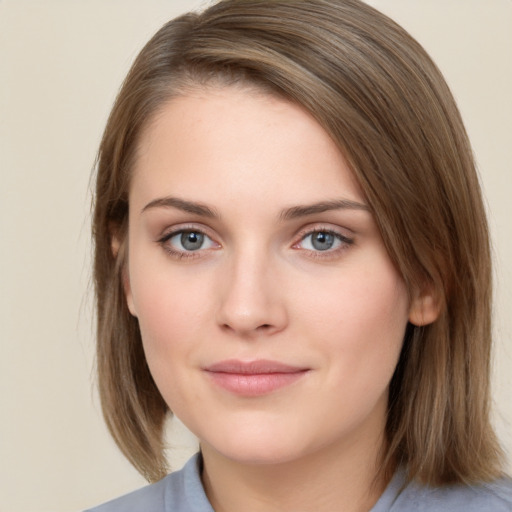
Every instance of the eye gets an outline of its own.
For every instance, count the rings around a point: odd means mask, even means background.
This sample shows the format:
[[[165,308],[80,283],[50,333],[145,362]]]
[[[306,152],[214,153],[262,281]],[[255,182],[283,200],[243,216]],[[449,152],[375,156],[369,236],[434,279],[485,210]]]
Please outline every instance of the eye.
[[[169,239],[169,243],[178,246],[180,250],[191,251],[195,251],[201,249],[205,245],[205,241],[209,240],[203,233],[191,231],[184,231],[173,236]]]
[[[219,245],[215,242],[206,234],[198,230],[183,230],[183,229],[166,235],[158,241],[164,248],[168,252],[173,255],[181,257],[186,257],[195,252],[219,247]]]
[[[353,243],[354,241],[336,232],[328,230],[315,230],[303,236],[299,243],[294,246],[294,247],[316,252],[322,252],[335,251]]]

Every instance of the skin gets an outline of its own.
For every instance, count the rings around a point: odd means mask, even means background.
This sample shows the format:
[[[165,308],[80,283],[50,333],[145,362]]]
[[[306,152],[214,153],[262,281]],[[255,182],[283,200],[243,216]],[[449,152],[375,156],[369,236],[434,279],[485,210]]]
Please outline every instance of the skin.
[[[409,301],[405,285],[389,258],[372,215],[345,159],[319,124],[298,105],[241,87],[211,87],[177,96],[164,105],[142,134],[130,190],[129,253],[125,287],[129,311],[138,318],[147,360],[156,383],[170,408],[200,439],[204,460],[203,483],[215,511],[324,510],[370,510],[387,484],[376,475],[386,418],[388,386],[398,360],[407,322],[426,315],[420,298]],[[253,396],[236,394],[217,385],[205,368],[232,358],[239,361],[272,360],[305,370],[296,381],[273,391]],[[204,235],[203,244],[191,251],[182,245],[183,230]],[[333,247],[321,251],[311,237],[324,235],[332,232]],[[320,203],[315,212],[301,207]]]

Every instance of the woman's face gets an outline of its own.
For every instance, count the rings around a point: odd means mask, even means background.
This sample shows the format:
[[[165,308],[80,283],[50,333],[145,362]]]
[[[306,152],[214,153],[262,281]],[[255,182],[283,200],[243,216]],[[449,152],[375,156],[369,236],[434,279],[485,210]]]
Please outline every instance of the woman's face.
[[[209,88],[173,99],[164,106],[142,135],[129,196],[129,260],[125,285],[129,309],[139,320],[146,357],[156,384],[170,408],[200,439],[204,448],[241,463],[272,463],[296,460],[326,450],[340,450],[381,441],[385,422],[388,386],[398,359],[410,310],[405,286],[390,260],[365,198],[341,154],[321,126],[299,107],[284,100],[240,88]]]

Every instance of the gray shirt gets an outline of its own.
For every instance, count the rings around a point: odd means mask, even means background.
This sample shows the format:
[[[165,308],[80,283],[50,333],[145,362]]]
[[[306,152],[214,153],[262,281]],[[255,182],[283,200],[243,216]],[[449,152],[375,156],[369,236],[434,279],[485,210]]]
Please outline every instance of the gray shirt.
[[[512,480],[504,479],[488,484],[482,484],[478,486],[457,486],[433,488],[411,483],[404,487],[405,476],[403,471],[398,471],[378,501],[370,512],[512,512]],[[214,512],[206,496],[200,477],[200,455],[195,455],[187,463],[182,470],[174,472],[158,482],[85,512]]]

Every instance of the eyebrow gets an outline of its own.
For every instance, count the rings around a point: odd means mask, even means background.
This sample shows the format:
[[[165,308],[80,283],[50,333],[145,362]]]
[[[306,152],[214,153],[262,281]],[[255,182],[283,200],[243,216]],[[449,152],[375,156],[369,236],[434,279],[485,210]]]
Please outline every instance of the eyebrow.
[[[282,211],[279,218],[284,221],[333,210],[354,210],[371,211],[367,205],[362,203],[346,199],[339,199],[319,202],[308,205],[300,205],[288,208]],[[219,214],[213,209],[201,203],[186,200],[169,196],[168,197],[158,198],[151,201],[141,210],[141,213],[154,208],[174,208],[189,213],[209,218],[220,218]]]
[[[283,220],[290,220],[305,216],[333,210],[354,210],[371,211],[369,207],[365,204],[350,200],[344,199],[337,200],[324,201],[306,205],[301,205],[292,207],[285,210],[281,213],[280,218]]]
[[[213,209],[201,203],[189,201],[173,197],[164,197],[162,198],[158,198],[149,202],[141,211],[141,213],[154,208],[174,208],[189,213],[210,218],[220,217]]]

